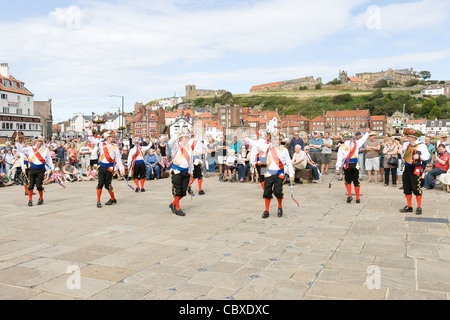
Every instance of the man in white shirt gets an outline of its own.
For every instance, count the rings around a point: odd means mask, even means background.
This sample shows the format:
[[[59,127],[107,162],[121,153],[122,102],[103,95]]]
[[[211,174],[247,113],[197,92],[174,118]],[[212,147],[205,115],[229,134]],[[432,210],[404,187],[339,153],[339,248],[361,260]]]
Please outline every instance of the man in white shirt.
[[[356,199],[356,203],[360,203],[360,184],[359,175],[358,154],[361,147],[367,140],[369,136],[370,128],[368,128],[366,133],[359,139],[355,141],[353,136],[350,132],[344,131],[341,135],[344,141],[344,143],[339,147],[337,156],[336,167],[336,175],[340,174],[339,173],[339,169],[343,167],[346,188],[348,193],[347,203],[351,203],[353,199],[352,194],[352,189],[351,187],[353,183],[355,189]]]
[[[22,145],[19,141],[19,137],[16,137],[16,147],[18,151],[26,156],[29,160],[30,168],[29,175],[28,194],[29,198],[28,207],[33,205],[32,199],[33,191],[35,184],[39,194],[38,205],[42,205],[44,201],[43,200],[43,181],[46,170],[46,166],[50,168],[50,170],[54,170],[54,166],[49,149],[43,145],[43,137],[36,137],[34,146],[24,147]]]
[[[95,138],[93,135],[91,130],[89,128],[88,134],[88,138],[90,142],[98,146],[100,151],[98,175],[97,196],[97,207],[100,208],[102,207],[100,200],[103,187],[108,190],[111,197],[109,201],[104,205],[111,205],[117,203],[112,185],[112,181],[114,169],[116,162],[122,176],[124,173],[124,167],[121,158],[121,154],[119,148],[114,142],[116,138],[116,134],[113,132],[106,132],[104,135],[104,139]]]
[[[198,181],[199,192],[197,193],[204,196],[205,192],[202,188],[203,176],[203,155],[205,154],[206,148],[202,142],[195,139],[193,134],[191,134],[191,139],[188,143],[192,150],[193,154],[194,167],[193,174],[189,183],[189,187],[188,189],[189,193],[192,193],[191,186],[195,179],[199,180]]]
[[[86,174],[87,172],[88,167],[90,164],[90,159],[91,149],[88,145],[88,141],[83,141],[83,143],[79,151],[80,157],[81,175]]]
[[[278,217],[282,217],[283,213],[282,204],[283,196],[283,187],[285,175],[285,168],[287,168],[291,183],[293,183],[295,178],[295,174],[291,159],[288,151],[285,147],[281,145],[282,138],[279,134],[273,137],[273,142],[268,145],[265,143],[259,143],[248,138],[244,132],[244,142],[252,147],[258,148],[260,151],[265,153],[267,169],[264,179],[264,192],[263,196],[265,200],[265,210],[263,213],[262,218],[264,219],[269,217],[269,206],[274,194],[278,202]]]
[[[188,145],[189,139],[189,132],[181,130],[180,134],[175,134],[169,141],[169,146],[173,155],[171,171],[172,193],[174,200],[169,206],[173,213],[179,216],[185,216],[184,212],[180,207],[180,200],[186,196],[190,180],[194,170],[192,148]]]
[[[133,177],[136,187],[134,192],[146,192],[144,187],[146,175],[147,170],[145,162],[145,154],[151,147],[154,144],[151,142],[146,146],[141,146],[142,142],[140,138],[138,137],[134,139],[134,147],[130,150],[127,163],[128,163],[129,171],[133,173]],[[141,184],[141,188],[139,188],[139,180]]]

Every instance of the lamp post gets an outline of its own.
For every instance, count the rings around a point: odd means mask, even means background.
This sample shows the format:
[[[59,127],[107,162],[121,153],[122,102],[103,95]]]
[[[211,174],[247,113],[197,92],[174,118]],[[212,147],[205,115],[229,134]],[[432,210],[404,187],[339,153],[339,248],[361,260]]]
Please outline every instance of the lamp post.
[[[112,95],[109,96],[111,97],[115,97],[122,98],[122,112],[121,127],[124,127],[124,96]],[[122,138],[123,140],[124,133],[122,129]]]

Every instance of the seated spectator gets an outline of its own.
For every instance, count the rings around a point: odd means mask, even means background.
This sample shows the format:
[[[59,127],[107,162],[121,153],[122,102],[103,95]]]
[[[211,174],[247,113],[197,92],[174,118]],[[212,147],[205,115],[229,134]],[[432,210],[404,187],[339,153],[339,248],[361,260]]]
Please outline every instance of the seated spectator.
[[[422,189],[424,186],[425,180],[427,177],[429,172],[435,168],[431,162],[427,164],[426,163],[425,169],[422,174],[422,178],[421,185]],[[435,187],[435,178],[432,178],[432,180],[430,184],[430,187],[431,189]]]
[[[437,149],[438,153],[433,154],[432,163],[435,163],[435,168],[430,171],[425,178],[424,183],[424,189],[433,189],[432,182],[436,177],[447,172],[449,168],[449,162],[450,156],[447,152],[446,148],[444,144],[440,144]]]
[[[307,163],[307,159],[305,151],[303,151],[301,145],[296,145],[294,149],[293,157],[292,162],[295,171],[302,170],[306,168]]]
[[[55,171],[52,176],[52,182],[57,183],[61,183],[61,185],[64,181],[64,177],[59,167],[57,167],[56,166]]]
[[[224,166],[224,182],[227,181],[227,176],[229,181],[232,181],[235,171],[237,158],[235,154],[235,153],[234,149],[230,149],[229,154],[230,155],[226,157],[226,160]]]
[[[93,166],[88,166],[86,174],[86,176],[81,178],[84,181],[89,181],[96,180],[97,178],[97,170],[92,167]]]
[[[161,153],[162,149],[158,148],[155,150],[155,154],[160,173],[164,171],[165,171],[166,166],[165,168],[164,158]]]
[[[0,187],[5,187],[10,186],[14,184],[14,181],[9,178],[4,172],[1,172],[0,175]]]
[[[305,146],[305,151],[307,159],[307,162],[306,169],[311,169],[313,173],[313,182],[316,183],[321,183],[319,165],[312,160],[310,154],[309,155],[310,149],[310,147],[309,146]]]
[[[52,175],[53,177],[52,170],[48,170],[45,172],[44,181],[43,179],[43,184],[45,185],[49,184],[53,182]]]
[[[149,149],[146,156],[145,157],[145,162],[147,169],[146,180],[150,180],[152,173],[158,180],[160,177],[160,167],[158,163],[157,158],[155,154],[155,150],[153,149]]]
[[[249,168],[250,156],[250,151],[248,150],[246,145],[242,145],[240,152],[238,153],[238,157],[237,161],[238,165],[238,178],[240,182],[244,182]]]
[[[81,181],[81,177],[79,174],[79,170],[74,166],[70,164],[70,161],[66,161],[64,166],[62,170],[62,174],[63,172],[65,182],[68,182]]]

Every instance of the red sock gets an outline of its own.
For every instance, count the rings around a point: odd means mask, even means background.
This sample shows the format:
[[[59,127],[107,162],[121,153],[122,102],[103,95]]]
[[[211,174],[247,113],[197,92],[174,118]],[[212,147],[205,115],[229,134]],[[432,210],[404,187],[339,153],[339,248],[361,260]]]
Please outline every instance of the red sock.
[[[356,199],[359,200],[360,200],[360,187],[355,187]]]
[[[101,195],[102,193],[102,189],[97,189],[97,202],[100,202]]]
[[[29,201],[32,201],[33,190],[29,191],[31,190],[28,190]]]
[[[264,190],[265,189],[265,185],[264,182],[261,182],[262,189]]]
[[[179,202],[181,199],[181,197],[176,197],[178,196],[174,197],[174,200],[172,204],[174,204],[176,206],[176,210],[179,210],[180,209],[180,205]]]
[[[198,181],[199,191],[202,190],[202,179],[199,179]]]
[[[194,182],[195,178],[191,178],[190,182],[189,183],[189,187],[191,187],[193,182]]]
[[[137,179],[134,180],[136,187],[137,188],[139,188],[139,180]]]
[[[269,212],[269,208],[271,200],[272,199],[265,199],[265,211]]]
[[[418,196],[416,196],[417,204],[420,209],[422,206],[422,196],[420,195]]]
[[[39,199],[43,199],[43,191],[38,191],[39,195]]]
[[[278,204],[278,208],[282,208],[282,200],[284,199],[278,198],[277,197]]]
[[[116,200],[114,194],[114,192],[110,190],[108,190],[109,193],[111,197],[111,200]]]
[[[352,196],[351,184],[347,184],[346,186],[348,193],[349,198],[351,196]]]
[[[25,192],[28,192],[28,189],[27,191],[28,187],[27,184],[24,184]]]
[[[141,189],[145,188],[144,187],[145,179],[142,179],[140,180],[141,184]]]
[[[407,202],[407,206],[411,208],[412,206],[412,195],[406,195]]]

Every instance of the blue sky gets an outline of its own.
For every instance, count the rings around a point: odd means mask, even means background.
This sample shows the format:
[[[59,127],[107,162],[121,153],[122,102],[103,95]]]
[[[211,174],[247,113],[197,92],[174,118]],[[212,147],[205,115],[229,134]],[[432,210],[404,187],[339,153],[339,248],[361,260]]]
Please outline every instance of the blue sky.
[[[235,94],[247,93],[253,85],[308,76],[321,77],[327,82],[337,77],[340,70],[346,70],[350,76],[359,72],[406,68],[431,71],[433,80],[449,80],[450,36],[450,0],[389,1],[349,0],[318,0],[313,2],[302,0],[163,0],[126,0],[104,1],[96,0],[8,1],[0,0],[2,40],[0,48],[0,62],[8,62],[11,74],[26,83],[27,88],[35,94],[35,100],[53,99],[53,113],[57,121],[67,120],[75,111],[84,113],[114,111],[122,101],[109,95],[125,95],[125,110],[132,111],[135,102],[147,102],[155,99],[184,94],[185,84],[194,84],[203,89],[226,89]]]

